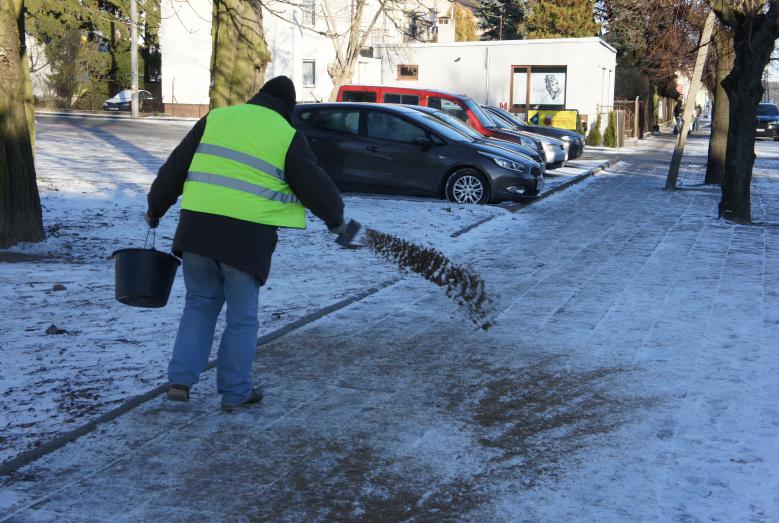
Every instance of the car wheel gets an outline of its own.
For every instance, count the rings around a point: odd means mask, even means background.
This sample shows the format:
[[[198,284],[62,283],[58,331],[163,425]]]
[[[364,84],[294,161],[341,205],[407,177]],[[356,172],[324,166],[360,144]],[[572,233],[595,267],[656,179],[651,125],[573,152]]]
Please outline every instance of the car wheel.
[[[476,170],[469,168],[465,168],[456,170],[449,178],[446,185],[446,196],[449,201],[459,203],[486,203],[489,199],[489,187],[483,176]]]

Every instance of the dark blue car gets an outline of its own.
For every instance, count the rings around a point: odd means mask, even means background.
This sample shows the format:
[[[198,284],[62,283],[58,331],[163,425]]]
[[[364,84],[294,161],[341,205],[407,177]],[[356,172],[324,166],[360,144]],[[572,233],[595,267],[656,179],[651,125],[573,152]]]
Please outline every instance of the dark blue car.
[[[758,107],[756,127],[756,137],[768,137],[772,138],[776,141],[779,141],[779,109],[774,103],[760,103]]]

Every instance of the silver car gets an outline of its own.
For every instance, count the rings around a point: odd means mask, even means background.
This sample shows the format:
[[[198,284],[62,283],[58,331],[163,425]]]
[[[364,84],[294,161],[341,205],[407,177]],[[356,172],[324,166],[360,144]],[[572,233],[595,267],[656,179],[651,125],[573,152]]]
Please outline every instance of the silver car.
[[[487,113],[496,126],[501,129],[540,142],[546,156],[546,165],[547,169],[555,169],[563,166],[568,159],[568,152],[563,141],[551,137],[520,130],[511,122],[504,118],[499,114],[488,111]]]

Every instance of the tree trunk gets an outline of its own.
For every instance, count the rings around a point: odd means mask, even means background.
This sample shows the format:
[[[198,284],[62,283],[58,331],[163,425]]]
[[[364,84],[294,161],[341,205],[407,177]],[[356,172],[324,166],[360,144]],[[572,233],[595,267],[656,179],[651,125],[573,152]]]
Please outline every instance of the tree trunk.
[[[764,14],[752,17],[747,17],[734,29],[733,38],[735,53],[734,67],[722,83],[729,100],[729,127],[727,143],[725,180],[722,185],[722,196],[719,206],[719,216],[738,223],[750,223],[751,216],[750,188],[754,161],[755,127],[758,104],[763,96],[762,76],[774,48],[774,43],[779,33],[775,19]]]
[[[213,43],[211,69],[212,84],[210,94],[211,107],[214,108],[243,103],[255,95],[264,82],[266,66],[270,61],[270,56],[264,36],[260,3],[244,0],[214,0],[213,5],[212,30],[212,39]]]
[[[24,12],[22,0],[4,0],[0,9],[0,248],[5,248],[20,242],[36,242],[44,239],[40,200],[37,187],[34,165],[32,139],[35,130],[30,124],[33,109],[25,106],[31,101],[31,92],[29,72],[24,41]]]
[[[333,85],[329,99],[332,102],[336,101],[339,88],[343,85],[350,83],[353,78],[356,65],[356,61],[345,67],[340,67],[335,63],[328,65],[328,73],[332,81]]]
[[[717,59],[715,69],[714,109],[712,116],[712,127],[708,151],[707,169],[705,179],[705,184],[722,184],[724,180],[729,122],[729,103],[726,92],[722,86],[722,81],[733,68],[734,56],[731,33],[720,27],[715,33],[713,40],[716,51]]]

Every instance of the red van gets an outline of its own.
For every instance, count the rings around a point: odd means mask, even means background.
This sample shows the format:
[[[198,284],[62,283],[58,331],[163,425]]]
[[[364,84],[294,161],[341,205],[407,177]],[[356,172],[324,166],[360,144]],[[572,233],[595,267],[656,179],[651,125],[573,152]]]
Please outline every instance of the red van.
[[[421,89],[387,86],[351,85],[344,85],[339,88],[337,102],[393,103],[425,106],[443,110],[459,118],[480,133],[486,136],[508,141],[521,145],[527,146],[527,139],[523,140],[522,135],[497,127],[481,107],[470,97],[440,90],[430,89]],[[542,144],[538,141],[534,141],[534,145],[543,162],[546,162],[546,156]]]

